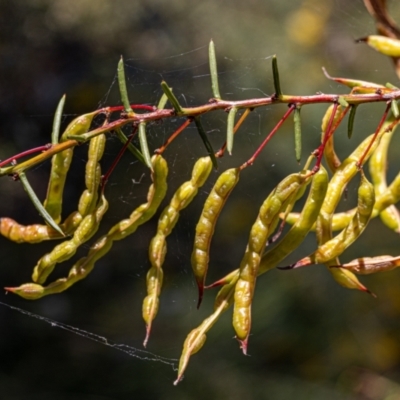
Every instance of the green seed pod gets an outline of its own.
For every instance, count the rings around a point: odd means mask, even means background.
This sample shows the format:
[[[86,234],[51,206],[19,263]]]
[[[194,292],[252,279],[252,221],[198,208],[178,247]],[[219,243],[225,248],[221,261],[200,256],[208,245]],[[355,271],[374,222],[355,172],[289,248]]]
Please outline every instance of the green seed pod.
[[[400,40],[378,35],[371,35],[366,37],[358,39],[357,42],[365,42],[371,47],[375,50],[382,54],[392,57],[400,57]]]
[[[38,284],[27,283],[15,288],[7,288],[6,290],[28,299],[37,299],[50,294],[59,293],[66,290],[71,286],[80,280],[84,279],[93,269],[97,260],[101,258],[111,250],[114,241],[122,239],[135,232],[138,227],[148,221],[154,215],[165,195],[167,188],[166,179],[168,171],[167,164],[163,157],[157,155],[152,158],[153,173],[152,174],[153,184],[150,186],[147,198],[147,202],[141,205],[134,210],[128,219],[123,220],[110,229],[108,233],[97,240],[91,247],[87,256],[82,258],[76,262],[70,271],[68,277],[59,279],[52,283],[44,287]]]
[[[310,174],[291,174],[280,182],[263,203],[261,207],[257,218],[251,229],[248,244],[244,255],[240,265],[240,276],[235,288],[234,302],[233,323],[234,328],[244,354],[247,354],[247,343],[251,325],[251,306],[255,288],[256,278],[258,274],[261,257],[269,237],[276,227],[279,221],[279,214],[295,201],[300,187],[309,181]]]
[[[167,250],[166,238],[169,235],[179,219],[180,211],[187,207],[197,194],[199,188],[204,185],[212,169],[212,162],[210,157],[203,157],[196,162],[193,168],[191,180],[184,183],[180,186],[173,196],[169,204],[163,211],[159,219],[157,230],[156,234],[151,241],[149,249],[149,257],[151,265],[146,277],[147,285],[147,295],[143,302],[142,310],[143,318],[146,323],[146,337],[143,345],[146,346],[148,341],[151,329],[152,323],[158,312],[159,300],[163,279],[163,272],[162,268]]]
[[[217,180],[205,203],[198,223],[196,229],[193,252],[191,258],[192,267],[198,287],[199,293],[198,307],[200,306],[203,294],[205,281],[209,262],[209,254],[210,244],[218,217],[225,203],[231,192],[239,180],[240,168],[232,168],[222,173]]]

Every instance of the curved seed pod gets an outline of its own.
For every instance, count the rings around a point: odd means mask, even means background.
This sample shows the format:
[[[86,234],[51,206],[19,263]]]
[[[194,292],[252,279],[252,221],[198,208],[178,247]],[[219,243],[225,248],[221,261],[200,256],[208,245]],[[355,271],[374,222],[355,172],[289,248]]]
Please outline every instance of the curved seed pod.
[[[78,212],[73,212],[66,218],[65,222],[59,225],[64,235],[62,235],[50,226],[38,224],[28,225],[22,225],[11,219],[7,218],[0,218],[0,234],[15,242],[20,243],[24,242],[31,243],[37,243],[42,241],[63,238],[74,233],[84,217],[93,211],[96,206],[98,199],[98,189],[101,177],[101,168],[99,162],[104,152],[106,138],[103,134],[91,139],[88,152],[88,160],[86,165],[85,178],[86,189],[82,194],[79,201]]]
[[[209,260],[209,254],[210,244],[218,217],[225,203],[231,192],[239,180],[240,168],[233,168],[227,170],[220,175],[206,200],[198,223],[196,227],[193,252],[191,258],[192,267],[199,291],[198,307],[200,306],[202,299]]]
[[[376,196],[376,200],[371,217],[374,218],[380,214],[384,210],[400,201],[400,172],[394,180],[390,186],[380,195]],[[357,210],[356,208],[343,212],[333,214],[332,219],[331,230],[336,231],[343,230],[350,222]],[[286,219],[286,222],[292,225],[296,223],[299,219],[300,213],[289,213]],[[311,230],[316,231],[316,225],[315,223]],[[284,213],[280,213],[280,218],[284,217]]]
[[[332,239],[332,218],[343,192],[347,185],[357,172],[358,168],[357,164],[360,158],[365,152],[375,134],[368,137],[355,149],[351,155],[344,160],[333,176],[329,183],[327,193],[319,216],[317,220],[316,229],[317,238],[319,246],[321,246]],[[368,291],[368,289],[358,281],[357,277],[349,271],[345,272],[339,269],[329,269],[335,280],[343,286],[352,289],[356,289],[364,291]],[[370,148],[365,158],[366,160],[376,148],[377,142],[390,126],[393,120],[389,118],[382,126],[378,133],[377,138]],[[340,264],[339,260],[334,258],[323,263],[327,266]]]
[[[264,250],[269,236],[275,229],[279,221],[279,213],[295,200],[299,189],[309,179],[310,175],[291,174],[280,182],[263,203],[261,207],[257,218],[251,229],[248,244],[243,258],[240,265],[240,276],[235,288],[233,319],[233,326],[244,354],[247,354],[247,343],[251,325],[251,305],[257,276],[262,253]]]
[[[217,295],[214,306],[214,312],[207,318],[196,328],[191,331],[184,342],[182,353],[180,358],[178,370],[178,376],[174,383],[175,386],[182,380],[184,371],[186,370],[190,357],[201,349],[206,340],[206,334],[217,321],[221,314],[229,308],[233,301],[233,295],[238,275],[231,282],[223,286]]]
[[[162,156],[157,155],[152,158],[153,171],[152,175],[153,183],[150,187],[147,198],[147,202],[141,205],[133,211],[129,218],[121,221],[111,228],[109,232],[97,240],[91,247],[87,256],[80,259],[71,269],[67,278],[62,278],[44,287],[38,284],[32,283],[25,284],[15,288],[7,288],[5,289],[27,299],[37,299],[50,294],[59,293],[67,289],[78,281],[83,279],[91,272],[95,265],[96,261],[108,253],[112,246],[114,241],[122,239],[135,232],[138,227],[148,221],[154,214],[157,210],[166,193],[167,187],[166,179],[168,171],[167,163]]]
[[[302,259],[293,265],[292,268],[296,268],[312,264],[321,264],[329,261],[337,257],[357,239],[361,235],[370,219],[375,201],[374,187],[366,178],[363,173],[358,192],[358,204],[357,211],[350,223],[340,234],[320,245],[316,251],[311,255]]]
[[[307,220],[310,219],[314,220],[316,219],[324,197],[326,192],[326,188],[328,177],[325,169],[321,166],[320,170],[315,174],[313,175],[313,184],[306,202],[300,223],[292,230],[285,237],[282,242],[290,243],[298,238],[306,235],[305,231],[307,230]],[[294,196],[293,201],[285,202],[286,212],[279,215],[281,217],[282,214],[286,215],[292,208],[297,200],[298,200],[305,194],[306,185],[303,184],[299,186]],[[221,279],[204,288],[212,288],[218,286],[224,285],[229,283],[239,275],[239,269],[236,269]],[[313,157],[312,155],[306,163],[305,168],[307,168]],[[282,226],[277,234],[273,235],[278,237],[275,241],[279,238],[281,231]],[[278,244],[273,250],[277,249],[280,245]],[[308,222],[311,227],[313,223]],[[259,268],[264,268],[261,264]],[[264,273],[259,270],[259,274]],[[286,248],[286,245],[282,246]],[[262,262],[264,257],[263,255]]]
[[[47,211],[57,223],[61,221],[62,199],[66,177],[72,160],[73,148],[70,148],[56,154],[52,158],[52,164],[46,198],[44,202],[44,206]],[[70,123],[61,137],[60,142],[66,141],[68,139],[68,135],[80,135],[87,132],[91,124],[93,117],[99,112],[95,112],[83,115],[75,119]]]
[[[144,346],[146,346],[150,334],[152,322],[157,315],[159,303],[159,297],[161,290],[163,279],[163,272],[162,268],[167,250],[166,238],[171,232],[178,220],[180,211],[187,207],[197,194],[199,188],[204,185],[212,169],[212,162],[210,157],[203,157],[196,162],[193,168],[191,180],[184,183],[180,186],[173,196],[169,204],[163,211],[158,222],[157,232],[151,241],[149,249],[149,257],[151,265],[146,277],[147,285],[147,295],[144,300],[142,308],[143,318],[146,323],[146,334]]]
[[[334,213],[342,194],[350,180],[354,177],[358,170],[357,164],[360,158],[368,147],[375,134],[372,134],[365,139],[339,167],[329,183],[327,195],[323,205],[321,218],[326,221],[324,228],[329,231],[343,229],[350,221],[355,211],[350,210],[344,214],[342,213],[336,214],[337,221],[333,221]],[[374,208],[380,210],[379,212],[384,209],[389,205],[393,204],[400,200],[400,175],[400,173],[389,187],[384,196],[378,197]],[[398,124],[391,126],[395,120],[391,117],[383,124],[374,142],[365,158],[366,161],[373,153],[377,147],[380,139],[391,131],[396,129]],[[298,218],[298,214],[290,213],[287,217],[287,223],[294,223]],[[343,221],[348,222],[342,226]],[[334,228],[331,228],[333,222]],[[397,197],[399,200],[394,201]],[[373,215],[375,217],[375,209]]]
[[[274,268],[286,257],[299,246],[313,226],[319,214],[326,193],[328,182],[328,174],[322,166],[319,171],[313,176],[310,191],[302,211],[298,219],[294,225],[290,230],[276,246],[270,250],[266,251],[262,256],[258,272],[259,276]],[[233,271],[221,279],[206,287],[210,288],[227,284],[239,274],[239,269]],[[299,199],[297,195],[296,200]]]
[[[309,193],[303,209],[300,214],[299,219],[285,236],[275,247],[263,254],[260,265],[259,274],[262,274],[275,267],[286,257],[300,245],[316,221],[323,203],[327,191],[328,183],[328,175],[325,169],[322,166],[319,171],[313,176]]]
[[[381,195],[377,196],[371,218],[378,216],[384,210],[400,201],[400,172],[390,185]],[[348,211],[344,213],[338,213],[333,215],[332,222],[332,230],[339,230],[343,229],[350,221],[357,209],[353,209]]]
[[[385,87],[384,87],[377,89],[374,88],[369,86],[365,87],[361,86],[359,87],[355,87],[351,92],[351,94],[376,94],[378,90],[379,93],[386,94],[393,92],[393,89],[392,89]]]
[[[336,77],[331,77],[328,73],[324,67],[322,69],[324,74],[327,78],[336,82],[344,85],[351,88],[362,87],[379,89],[377,88],[385,88],[385,86],[371,82],[360,80],[344,78]]]
[[[375,189],[376,196],[378,197],[386,192],[387,186],[386,178],[387,164],[387,155],[390,142],[393,135],[393,130],[383,135],[375,151],[372,155],[369,164],[369,169]],[[397,208],[393,205],[392,205],[381,211],[380,216],[383,223],[397,232],[400,232],[400,214]]]
[[[32,281],[43,284],[58,262],[60,263],[69,259],[75,254],[79,246],[88,241],[97,231],[102,219],[108,208],[108,203],[103,195],[98,206],[89,214],[84,217],[81,223],[74,233],[73,238],[56,246],[52,251],[41,258],[36,265],[32,277]]]
[[[79,213],[84,217],[93,211],[96,206],[98,198],[98,189],[101,178],[101,168],[99,162],[103,156],[105,145],[106,137],[103,133],[102,135],[97,136],[90,140],[88,154],[88,160],[85,169],[85,181],[86,189],[82,194],[79,201],[78,208]]]
[[[382,255],[384,256],[370,257],[365,257],[356,259],[346,264],[340,265],[331,266],[331,268],[338,268],[352,271],[354,273],[365,275],[379,272],[390,271],[400,266],[400,256],[395,257],[388,255]]]
[[[324,150],[324,156],[330,170],[334,173],[337,169],[340,166],[341,162],[336,153],[334,149],[334,140],[332,135],[326,143]],[[323,142],[325,136],[328,132],[327,131],[332,114],[334,106],[332,103],[328,108],[323,118],[321,127],[322,131],[322,136],[321,141]],[[342,117],[344,112],[343,108],[339,105],[337,108],[334,118],[330,127],[334,127]]]
[[[65,235],[61,235],[58,231],[47,225],[38,224],[28,225],[22,225],[10,218],[0,218],[0,234],[8,239],[17,243],[38,243],[47,240],[51,240],[65,238],[65,236],[72,234],[82,221],[82,216],[77,212],[72,212],[63,223],[59,225],[60,229],[64,232]]]
[[[370,35],[363,38],[358,39],[357,42],[365,42],[371,47],[375,50],[382,54],[393,57],[400,57],[400,40],[391,38],[385,36],[377,35]]]

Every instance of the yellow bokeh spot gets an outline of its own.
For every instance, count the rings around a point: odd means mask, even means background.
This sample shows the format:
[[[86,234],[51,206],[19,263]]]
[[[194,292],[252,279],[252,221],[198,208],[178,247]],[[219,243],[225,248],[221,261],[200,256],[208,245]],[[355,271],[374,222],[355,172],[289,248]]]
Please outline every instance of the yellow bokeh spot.
[[[308,47],[314,46],[320,42],[323,37],[323,33],[325,29],[325,25],[327,18],[329,15],[329,8],[321,5],[321,1],[318,7],[315,1],[305,1],[299,9],[290,14],[286,21],[285,27],[288,38],[296,44]]]

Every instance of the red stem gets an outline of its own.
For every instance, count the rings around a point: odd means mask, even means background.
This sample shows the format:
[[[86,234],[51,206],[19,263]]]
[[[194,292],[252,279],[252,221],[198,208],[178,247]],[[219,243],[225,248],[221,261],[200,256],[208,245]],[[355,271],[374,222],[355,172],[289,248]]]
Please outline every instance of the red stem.
[[[169,136],[167,140],[160,148],[155,150],[155,154],[162,154],[169,144],[192,122],[192,118],[188,118],[174,133]]]
[[[131,142],[135,136],[137,132],[137,126],[135,126],[133,131],[131,135],[122,147],[111,165],[107,171],[101,178],[101,193],[104,193],[104,190],[110,176],[114,170],[116,166],[125,152],[128,146]]]
[[[251,158],[243,164],[240,168],[240,169],[244,169],[248,166],[253,164],[255,160],[266,145],[275,134],[283,123],[289,116],[296,107],[296,105],[294,104],[290,104],[288,109],[281,119],[269,134],[258,148]]]
[[[1,162],[0,163],[0,168],[18,159],[38,152],[42,152],[48,150],[52,147],[52,144],[48,144],[30,149],[13,156]]]
[[[362,168],[363,164],[365,158],[372,146],[380,130],[387,117],[389,111],[391,107],[391,103],[389,102],[386,107],[385,111],[373,136],[362,156],[359,160],[357,164],[358,168]]]
[[[142,104],[131,104],[130,107],[135,110],[144,110],[152,112],[157,110],[157,108],[155,106]],[[123,111],[124,110],[124,106],[113,106],[111,107],[106,107],[106,110],[109,112]]]

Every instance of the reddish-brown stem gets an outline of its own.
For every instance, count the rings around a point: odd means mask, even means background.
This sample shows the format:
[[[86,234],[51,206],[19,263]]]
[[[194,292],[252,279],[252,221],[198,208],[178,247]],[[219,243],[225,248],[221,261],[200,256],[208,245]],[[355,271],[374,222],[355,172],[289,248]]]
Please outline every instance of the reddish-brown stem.
[[[158,149],[155,150],[155,153],[158,154],[162,154],[171,142],[192,122],[192,118],[188,118],[173,134],[169,136],[165,143]]]
[[[290,104],[288,109],[285,113],[281,119],[265,139],[255,152],[252,157],[243,164],[241,165],[240,169],[242,170],[248,166],[253,164],[255,160],[266,145],[275,134],[283,123],[289,116],[294,109],[296,108],[296,104]]]
[[[99,128],[93,130],[78,137],[71,137],[71,140],[55,145],[41,154],[34,157],[16,166],[0,168],[0,177],[2,176],[21,172],[38,164],[55,154],[67,148],[71,148],[100,134],[111,131],[117,127],[120,128],[127,124],[132,124],[140,122],[146,122],[157,121],[176,117],[176,113],[174,109],[155,109],[147,105],[143,105],[151,111],[129,117],[123,116],[119,119]],[[242,108],[253,108],[283,103],[304,105],[322,103],[336,103],[338,100],[338,94],[319,94],[308,96],[301,96],[283,95],[277,98],[274,95],[267,97],[236,101],[219,100],[218,102],[214,101],[196,107],[184,108],[182,113],[188,118],[196,116],[217,110],[225,110],[233,107]],[[342,95],[343,100],[352,105],[374,102],[390,101],[400,99],[400,90],[395,90],[389,93],[384,93],[378,89],[375,93],[359,94],[351,93],[347,95]],[[122,110],[122,106],[108,107],[97,110],[98,113],[107,113],[111,110]],[[9,158],[15,160],[15,156]]]
[[[363,163],[365,158],[372,146],[378,134],[382,127],[382,126],[386,119],[388,114],[391,107],[391,105],[389,101],[384,112],[384,113],[373,136],[371,140],[363,154],[360,158],[357,164],[358,168],[362,169]]]
[[[52,147],[52,144],[48,144],[41,146],[33,148],[34,149],[27,150],[16,155],[5,160],[0,162],[0,168],[8,164],[13,162],[13,161],[21,158],[38,152],[42,152],[48,150]]]
[[[131,104],[130,107],[135,110],[144,110],[152,112],[157,110],[157,107],[151,105],[139,104]],[[118,111],[122,111],[124,110],[124,106],[113,106],[111,107],[107,107],[106,110],[111,113],[114,112]]]
[[[319,170],[323,155],[325,147],[327,143],[335,131],[342,119],[342,117],[335,126],[332,126],[337,110],[338,106],[338,102],[334,103],[332,111],[328,125],[321,144],[314,152],[313,154],[317,157],[317,160],[315,165],[313,169],[313,173],[315,173]]]
[[[111,165],[107,171],[101,178],[101,193],[104,193],[104,190],[110,176],[114,170],[116,166],[125,152],[127,148],[135,136],[137,132],[137,126],[135,126],[133,131],[129,138],[128,139],[124,144],[118,153]]]
[[[237,131],[243,123],[247,117],[248,115],[252,110],[253,109],[247,108],[238,121],[234,127],[233,132],[235,135]],[[227,146],[227,142],[225,142],[221,147],[215,154],[216,157],[218,158],[223,157],[225,151]]]
[[[53,145],[41,154],[34,156],[34,157],[14,166],[7,167],[2,170],[0,176],[14,174],[18,174],[42,162],[56,154],[70,148],[74,147],[79,144],[76,140],[67,140],[67,141]],[[16,158],[12,157],[14,159]]]

